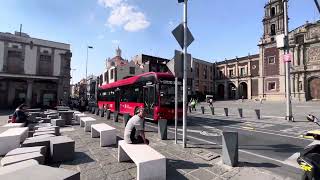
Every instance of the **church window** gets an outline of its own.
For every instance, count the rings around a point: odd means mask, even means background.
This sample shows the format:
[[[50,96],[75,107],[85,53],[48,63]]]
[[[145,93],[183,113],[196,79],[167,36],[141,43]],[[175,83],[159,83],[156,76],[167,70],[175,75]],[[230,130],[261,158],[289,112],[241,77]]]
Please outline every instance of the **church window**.
[[[270,16],[273,17],[275,16],[276,12],[276,8],[274,7],[273,6],[270,10]]]
[[[273,24],[271,26],[271,33],[272,37],[274,35],[276,35],[276,26],[277,25]]]

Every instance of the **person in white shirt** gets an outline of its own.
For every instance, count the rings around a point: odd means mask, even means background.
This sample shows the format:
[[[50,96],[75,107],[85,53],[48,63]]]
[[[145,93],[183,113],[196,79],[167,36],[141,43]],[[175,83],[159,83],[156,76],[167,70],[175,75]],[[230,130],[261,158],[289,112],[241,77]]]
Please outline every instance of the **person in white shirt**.
[[[130,118],[125,128],[124,135],[124,139],[126,143],[133,144],[149,144],[149,140],[145,138],[144,125],[144,113],[145,113],[143,108],[140,108],[137,114]],[[136,131],[138,132],[136,137]]]

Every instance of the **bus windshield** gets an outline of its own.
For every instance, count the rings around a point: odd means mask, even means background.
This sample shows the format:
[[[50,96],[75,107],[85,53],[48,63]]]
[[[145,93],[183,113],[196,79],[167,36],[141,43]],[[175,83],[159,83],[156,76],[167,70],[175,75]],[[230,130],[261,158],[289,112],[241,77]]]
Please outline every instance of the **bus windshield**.
[[[160,84],[160,106],[169,107],[174,107],[175,103],[175,85],[173,84]],[[181,86],[178,86],[178,107],[180,103],[181,105],[182,103],[182,99]]]

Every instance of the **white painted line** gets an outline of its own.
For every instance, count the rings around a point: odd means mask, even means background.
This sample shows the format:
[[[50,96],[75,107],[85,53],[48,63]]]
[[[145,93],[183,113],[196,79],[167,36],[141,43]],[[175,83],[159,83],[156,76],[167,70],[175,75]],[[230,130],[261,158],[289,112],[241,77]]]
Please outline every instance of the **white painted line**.
[[[244,150],[239,149],[239,151],[250,155],[273,161],[296,168],[296,166],[291,163],[290,163],[280,160],[265,156],[257,154]],[[200,141],[210,144],[221,146],[223,146],[209,141],[199,138],[197,138],[189,135],[186,137],[190,138]],[[158,128],[149,124],[145,124],[148,126],[154,128]],[[174,133],[174,131],[169,130],[170,129],[174,129],[172,128],[168,128],[168,129],[169,132]],[[177,134],[182,136],[182,134],[177,132]],[[178,131],[183,131],[180,129],[178,129]]]

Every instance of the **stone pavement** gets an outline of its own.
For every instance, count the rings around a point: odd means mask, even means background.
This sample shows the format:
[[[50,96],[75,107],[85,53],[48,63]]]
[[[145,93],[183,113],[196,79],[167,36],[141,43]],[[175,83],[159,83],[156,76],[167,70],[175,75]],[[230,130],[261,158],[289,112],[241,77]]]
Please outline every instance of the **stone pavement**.
[[[278,180],[285,179],[268,171],[245,162],[240,162],[238,167],[233,168],[222,164],[220,155],[210,152],[205,148],[211,148],[206,145],[192,144],[188,143],[188,148],[183,149],[181,144],[176,145],[174,142],[173,137],[168,135],[168,140],[160,140],[155,129],[147,128],[146,136],[150,141],[150,146],[162,154],[167,158],[167,179],[182,180],[187,179],[204,180],[208,179],[221,180],[245,180],[249,179],[270,180]],[[61,133],[75,140],[75,159],[72,161],[56,164],[51,164],[51,166],[80,171],[82,180],[97,180],[108,179],[112,180],[121,179],[136,179],[136,165],[132,162],[117,162],[117,145],[105,147],[100,147],[99,138],[91,138],[91,134],[78,126],[61,128]],[[97,119],[98,123],[106,123],[116,128],[118,139],[122,139],[124,129],[121,117],[118,123],[90,114],[87,115]],[[0,122],[3,123],[8,116],[3,113],[0,116]]]
[[[221,163],[221,157],[217,154],[213,154],[200,147],[191,145],[184,149],[179,145],[174,144],[174,140],[169,136],[169,140],[160,140],[157,135],[157,131],[148,129],[146,135],[150,142],[150,146],[162,154],[167,157],[167,179],[206,179],[225,180],[230,179],[234,180],[247,179],[255,179],[276,180],[284,179],[276,175],[273,175],[269,172],[262,169],[251,167],[244,162],[240,163],[240,167],[233,168],[226,166]],[[99,147],[99,138],[91,138],[90,133],[86,132],[78,126],[74,126],[72,131],[63,131],[62,134],[70,137],[75,140],[75,146],[76,156],[73,161],[54,165],[62,168],[79,170],[81,173],[81,179],[135,179],[136,175],[136,165],[132,162],[117,163],[117,146],[103,147]],[[117,128],[117,133],[118,139],[123,138],[123,131],[124,129],[120,119],[118,123],[115,123],[110,120],[90,114],[89,115],[97,119],[99,123],[103,122]]]

